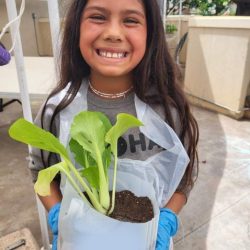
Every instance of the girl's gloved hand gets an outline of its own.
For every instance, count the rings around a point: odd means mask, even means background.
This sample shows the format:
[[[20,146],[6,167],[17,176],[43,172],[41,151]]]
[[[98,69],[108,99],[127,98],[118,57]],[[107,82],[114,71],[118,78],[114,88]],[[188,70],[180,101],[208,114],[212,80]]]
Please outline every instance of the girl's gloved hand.
[[[53,250],[57,250],[57,246],[58,232],[58,221],[60,209],[61,203],[57,203],[49,210],[48,217],[48,223],[53,234],[52,249]]]
[[[178,230],[178,219],[175,213],[171,210],[167,208],[161,208],[160,211],[160,215],[159,220],[157,237],[156,246],[156,250],[168,250],[169,248],[170,242],[170,238],[175,235]]]

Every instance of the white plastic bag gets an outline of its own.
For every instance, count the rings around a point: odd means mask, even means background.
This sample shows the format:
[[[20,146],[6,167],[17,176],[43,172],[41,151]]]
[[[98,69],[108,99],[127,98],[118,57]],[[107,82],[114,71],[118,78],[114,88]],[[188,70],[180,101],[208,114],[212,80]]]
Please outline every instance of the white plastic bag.
[[[59,221],[59,249],[80,250],[113,250],[150,250],[154,250],[155,239],[157,231],[158,209],[166,205],[178,186],[184,173],[189,161],[188,155],[178,137],[175,133],[150,106],[143,102],[135,95],[135,105],[137,114],[137,118],[143,122],[144,126],[139,128],[141,132],[151,140],[163,148],[162,152],[150,157],[145,161],[126,159],[118,159],[118,169],[127,175],[126,179],[118,178],[118,190],[128,189],[137,195],[144,192],[152,192],[153,196],[153,205],[157,212],[154,219],[146,225],[133,225],[130,229],[129,223],[115,221],[98,213],[87,205],[82,202],[74,190],[67,184],[65,188],[65,179],[62,175],[61,186],[64,195]],[[73,102],[60,113],[60,141],[66,146],[68,146],[70,126],[75,115],[79,112],[87,109],[87,97],[88,81],[85,79]],[[51,99],[51,101],[57,103],[65,95],[67,88]],[[126,224],[126,230],[123,231],[123,224]],[[136,184],[135,192],[133,184]],[[124,185],[131,188],[123,188]],[[149,239],[151,236],[153,240]]]
[[[137,196],[148,196],[152,203],[154,210],[154,217],[151,221],[144,223],[132,223],[119,221],[104,215],[98,212],[83,201],[67,181],[64,191],[59,220],[58,250],[112,250],[155,250],[155,244],[156,240],[159,214],[159,207],[155,195],[155,191],[152,183],[145,181],[130,173],[118,171],[117,180],[117,191],[125,190],[129,190]]]

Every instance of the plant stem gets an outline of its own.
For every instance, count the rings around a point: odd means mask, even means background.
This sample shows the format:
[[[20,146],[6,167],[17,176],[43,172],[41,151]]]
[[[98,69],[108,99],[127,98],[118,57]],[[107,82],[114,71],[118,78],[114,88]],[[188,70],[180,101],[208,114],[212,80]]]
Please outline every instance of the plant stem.
[[[111,214],[113,212],[115,204],[115,200],[116,184],[117,168],[117,152],[115,152],[114,155],[115,155],[114,160],[114,166],[113,181],[112,196],[111,207],[109,211],[108,210],[108,214]]]
[[[96,198],[88,186],[85,182],[80,175],[80,174],[76,169],[72,163],[67,159],[65,159],[70,169],[74,174],[76,178],[82,186],[88,195],[91,201],[93,206],[100,212],[104,214],[106,214],[106,210],[104,209],[100,203]]]
[[[93,188],[92,187],[92,192],[93,194],[100,203],[99,199],[99,195],[97,189]]]
[[[85,202],[86,202],[90,205],[92,206],[89,202],[85,196],[82,192],[78,185],[77,185],[75,181],[72,177],[69,172],[65,171],[64,167],[63,169],[62,167],[61,170],[67,177],[69,181],[73,187]],[[64,161],[63,164],[67,165],[66,161],[65,163]]]
[[[95,145],[95,150],[97,158],[97,162],[99,174],[100,186],[99,194],[100,198],[100,202],[103,207],[108,210],[110,206],[109,188],[109,186],[107,178],[105,174],[104,168],[102,160],[102,157],[98,149],[97,145]]]

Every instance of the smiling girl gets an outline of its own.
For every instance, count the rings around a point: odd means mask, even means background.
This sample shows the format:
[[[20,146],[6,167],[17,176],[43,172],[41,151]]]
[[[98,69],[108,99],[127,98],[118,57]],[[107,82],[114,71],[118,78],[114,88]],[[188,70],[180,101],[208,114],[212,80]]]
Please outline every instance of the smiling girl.
[[[175,235],[178,229],[177,215],[185,204],[197,173],[197,155],[196,150],[198,138],[198,129],[196,121],[190,112],[189,106],[176,76],[176,67],[168,51],[159,8],[156,0],[73,0],[69,9],[65,23],[61,51],[60,80],[57,86],[49,96],[37,117],[36,123],[53,133],[62,140],[67,141],[69,131],[67,130],[69,122],[78,111],[82,104],[86,103],[87,109],[105,113],[114,122],[116,115],[122,112],[130,113],[136,116],[135,98],[137,98],[155,111],[163,121],[173,128],[186,150],[190,160],[188,166],[183,166],[185,170],[178,187],[169,200],[163,200],[159,206],[160,212],[156,250],[165,250],[169,248],[170,238]],[[119,157],[143,161],[151,157],[157,157],[164,149],[153,140],[149,138],[138,129],[134,129],[120,138],[118,145]],[[51,183],[51,196],[39,197],[48,211],[48,221],[54,236],[53,249],[57,249],[58,217],[62,195],[60,189],[60,175]],[[37,178],[38,171],[58,162],[58,156],[32,148],[30,168],[35,182]],[[165,179],[164,172],[167,166],[162,166],[159,161],[159,166],[151,166],[156,168],[163,186]]]

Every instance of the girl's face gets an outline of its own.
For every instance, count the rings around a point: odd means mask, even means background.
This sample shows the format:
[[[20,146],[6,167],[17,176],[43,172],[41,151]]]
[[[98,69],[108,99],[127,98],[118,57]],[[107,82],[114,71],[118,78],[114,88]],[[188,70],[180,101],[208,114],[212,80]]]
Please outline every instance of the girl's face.
[[[80,28],[80,40],[79,44],[82,55],[85,60],[91,68],[91,74],[97,74],[104,77],[130,77],[133,70],[141,60],[143,57],[146,49],[147,27],[145,10],[141,0],[88,0],[83,13]]]

